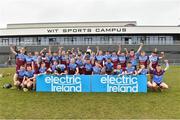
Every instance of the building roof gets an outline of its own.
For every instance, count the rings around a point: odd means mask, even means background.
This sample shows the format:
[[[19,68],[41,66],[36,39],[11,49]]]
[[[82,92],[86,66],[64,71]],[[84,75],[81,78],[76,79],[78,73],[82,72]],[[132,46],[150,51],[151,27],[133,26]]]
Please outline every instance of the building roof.
[[[105,27],[109,26],[107,27],[123,26],[136,26],[136,21],[100,21],[98,22],[60,22],[44,23],[27,23],[11,24],[7,24],[7,28],[10,29],[25,28],[51,28],[66,27]]]

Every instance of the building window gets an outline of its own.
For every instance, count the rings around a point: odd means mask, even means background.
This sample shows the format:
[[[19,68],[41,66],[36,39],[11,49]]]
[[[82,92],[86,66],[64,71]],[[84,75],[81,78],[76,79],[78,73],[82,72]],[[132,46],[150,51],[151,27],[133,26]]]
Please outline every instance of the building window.
[[[159,36],[158,43],[160,45],[164,45],[166,42],[166,37],[164,36]]]
[[[150,44],[150,37],[148,36],[146,36],[146,44]]]
[[[100,44],[105,44],[105,37],[101,37],[100,40]]]
[[[8,46],[9,44],[9,38],[2,38],[1,43],[3,46]]]
[[[86,44],[90,44],[91,46],[92,42],[92,37],[85,37],[84,40],[85,45]]]
[[[77,38],[76,37],[72,37],[72,41],[71,39],[72,44],[75,44],[73,45],[77,44]]]
[[[52,45],[57,45],[56,38],[49,38],[49,44]]]
[[[131,39],[132,38],[126,37],[124,39],[125,44],[132,44]]]

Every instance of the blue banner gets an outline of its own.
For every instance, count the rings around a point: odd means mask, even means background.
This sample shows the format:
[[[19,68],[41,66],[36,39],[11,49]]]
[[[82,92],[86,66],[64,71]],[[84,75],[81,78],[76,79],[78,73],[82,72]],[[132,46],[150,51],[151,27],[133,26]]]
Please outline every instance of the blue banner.
[[[107,75],[95,75],[93,76],[92,77],[92,92],[147,92],[147,76],[145,75],[132,76],[132,75],[127,76],[123,76]]]
[[[63,75],[59,76],[53,75],[40,75],[36,77],[36,91],[39,92],[90,92],[90,76],[82,75],[77,75],[79,76],[73,75]]]
[[[55,75],[47,75],[43,74],[45,75],[40,75],[36,77],[36,91],[39,92],[147,92],[147,77],[146,75],[130,76],[126,76],[106,75],[63,75],[59,76]]]

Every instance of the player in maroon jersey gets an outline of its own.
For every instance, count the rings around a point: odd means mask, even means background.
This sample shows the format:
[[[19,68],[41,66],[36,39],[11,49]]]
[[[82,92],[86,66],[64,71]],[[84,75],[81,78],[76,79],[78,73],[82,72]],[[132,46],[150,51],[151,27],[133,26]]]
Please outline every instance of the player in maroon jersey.
[[[16,61],[16,73],[20,68],[20,66],[25,65],[26,61],[25,57],[25,53],[26,51],[24,47],[20,48],[18,53],[16,50],[15,52],[15,49],[11,46],[10,48],[11,52],[15,55]]]

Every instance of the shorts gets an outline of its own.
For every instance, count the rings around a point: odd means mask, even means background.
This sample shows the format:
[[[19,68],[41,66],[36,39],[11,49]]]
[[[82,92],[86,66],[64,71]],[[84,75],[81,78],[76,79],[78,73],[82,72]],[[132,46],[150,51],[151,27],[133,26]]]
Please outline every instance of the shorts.
[[[68,73],[70,75],[74,75],[75,73],[75,71],[73,70],[69,70]]]
[[[79,74],[84,74],[84,68],[81,68],[80,66],[79,70]]]
[[[159,86],[160,86],[162,82],[158,82],[152,81],[155,83]]]
[[[112,73],[112,71],[106,71],[106,74],[111,75]]]
[[[19,81],[21,84],[23,82],[23,78],[19,78],[18,76],[17,81]]]
[[[92,73],[92,71],[85,71],[85,75],[91,75]]]

